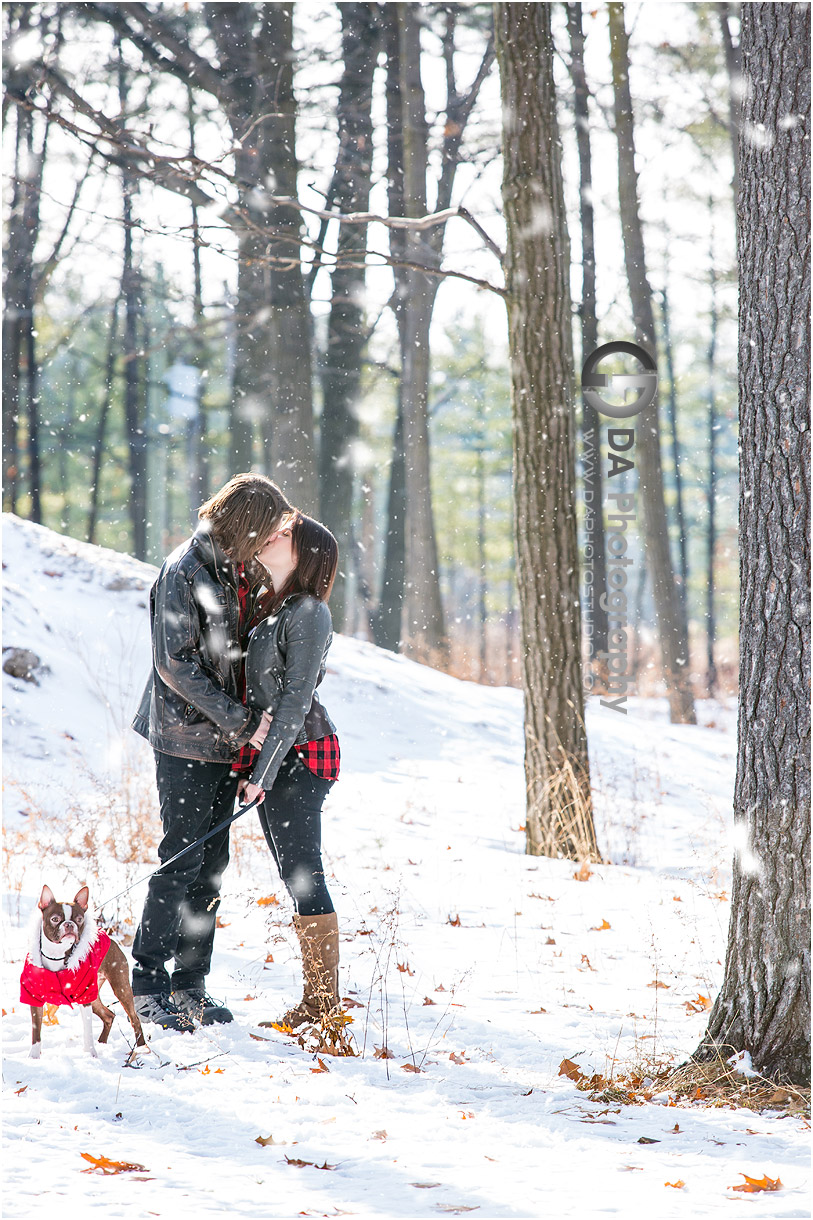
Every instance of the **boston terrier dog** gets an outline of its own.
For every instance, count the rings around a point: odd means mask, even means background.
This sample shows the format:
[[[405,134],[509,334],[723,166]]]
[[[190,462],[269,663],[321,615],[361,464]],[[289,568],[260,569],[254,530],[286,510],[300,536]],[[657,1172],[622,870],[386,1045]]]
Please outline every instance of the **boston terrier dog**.
[[[89,890],[86,885],[80,889],[71,903],[57,901],[49,887],[44,885],[38,905],[41,916],[32,922],[32,939],[21,977],[21,1002],[30,1005],[32,1020],[32,1058],[39,1058],[41,1051],[41,1029],[44,1004],[78,1004],[83,1021],[84,1050],[97,1058],[92,1039],[91,1010],[102,1019],[103,1027],[98,1042],[106,1044],[115,1015],[98,997],[101,982],[107,981],[127,1014],[137,1041],[126,1062],[135,1063],[137,1053],[149,1053],[140,1022],[136,1014],[126,958],[118,944],[98,926],[88,910]]]

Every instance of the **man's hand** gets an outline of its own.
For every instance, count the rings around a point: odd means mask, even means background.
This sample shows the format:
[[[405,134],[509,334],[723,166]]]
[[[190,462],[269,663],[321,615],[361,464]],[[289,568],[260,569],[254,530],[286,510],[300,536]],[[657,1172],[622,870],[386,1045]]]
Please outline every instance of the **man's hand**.
[[[273,718],[268,712],[263,712],[260,724],[254,734],[250,739],[249,744],[257,748],[261,748],[269,731],[270,725]]]

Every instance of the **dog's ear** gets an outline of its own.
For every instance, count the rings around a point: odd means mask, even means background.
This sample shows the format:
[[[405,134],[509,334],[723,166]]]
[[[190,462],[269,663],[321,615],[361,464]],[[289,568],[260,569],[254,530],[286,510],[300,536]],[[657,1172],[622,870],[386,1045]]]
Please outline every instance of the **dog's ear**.
[[[88,886],[83,886],[77,893],[74,899],[74,905],[80,906],[83,910],[87,910],[89,899],[89,890]]]
[[[44,884],[38,904],[39,910],[44,910],[55,901],[54,895],[48,886]]]

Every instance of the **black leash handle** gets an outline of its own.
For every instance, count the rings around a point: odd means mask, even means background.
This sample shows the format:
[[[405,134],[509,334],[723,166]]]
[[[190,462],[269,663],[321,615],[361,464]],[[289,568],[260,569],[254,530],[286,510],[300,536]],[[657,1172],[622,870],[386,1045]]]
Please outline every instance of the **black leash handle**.
[[[114,896],[103,900],[98,909],[101,912],[106,904],[113,901],[127,893],[137,885],[160,873],[188,852],[206,841],[220,831],[230,825],[244,814],[259,804],[266,794],[263,792],[250,802],[239,806],[235,813],[199,838],[185,847],[151,873],[139,879]]]

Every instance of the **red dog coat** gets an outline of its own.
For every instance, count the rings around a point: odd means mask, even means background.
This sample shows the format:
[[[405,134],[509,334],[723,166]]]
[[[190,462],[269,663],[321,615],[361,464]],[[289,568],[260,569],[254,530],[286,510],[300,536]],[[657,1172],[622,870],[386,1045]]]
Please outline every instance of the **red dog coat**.
[[[40,1008],[46,1003],[56,1005],[90,1004],[98,998],[98,969],[111,943],[109,935],[103,931],[99,931],[88,955],[74,968],[69,967],[55,971],[33,965],[29,957],[26,958],[21,977],[20,1003]]]

